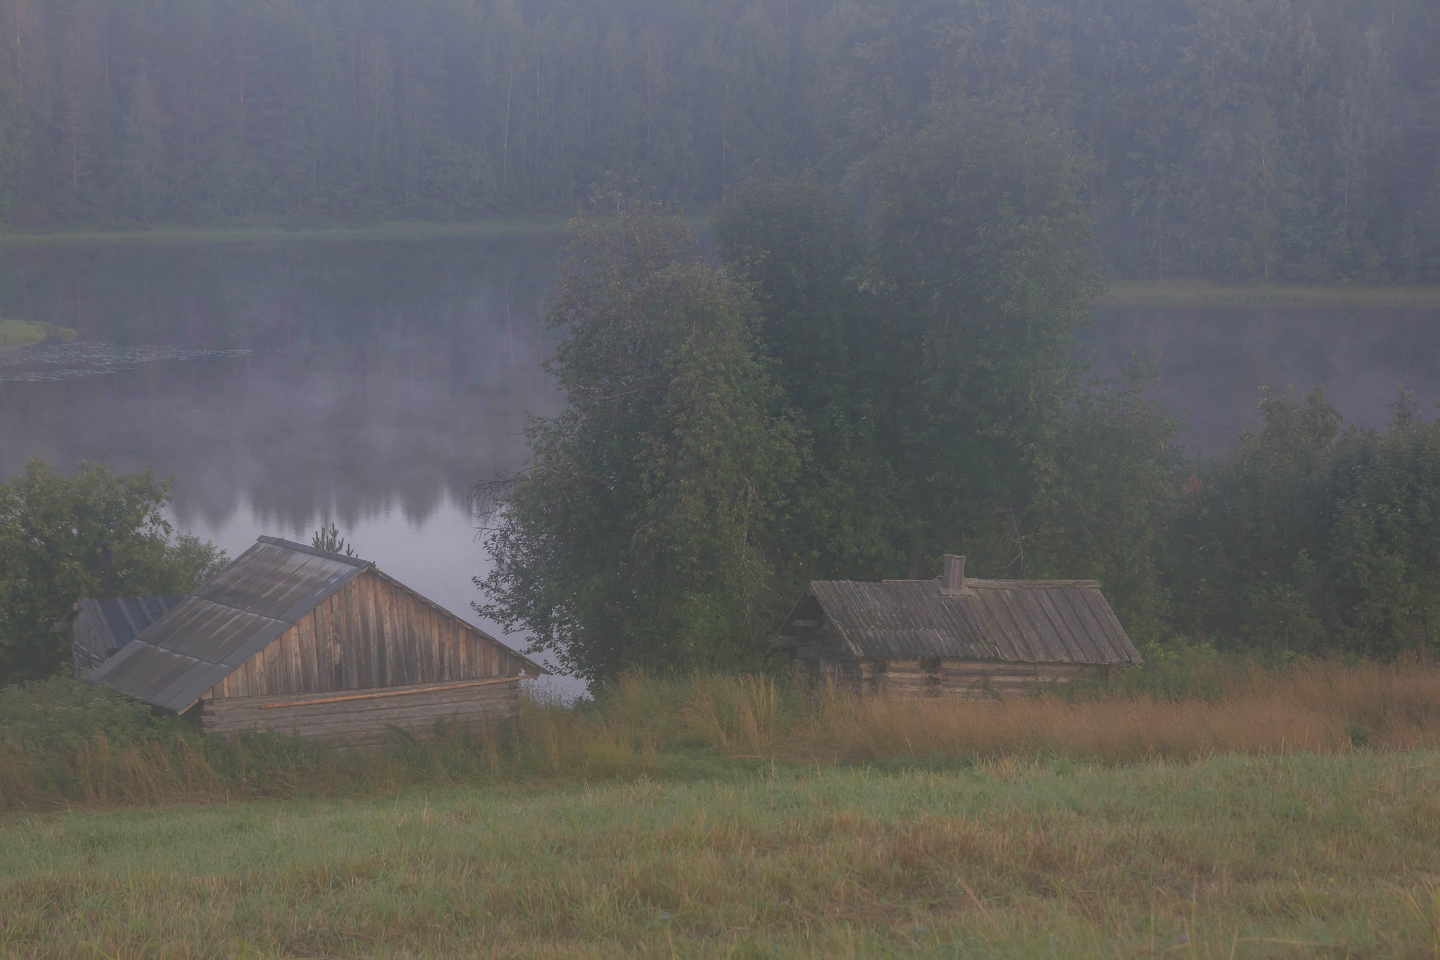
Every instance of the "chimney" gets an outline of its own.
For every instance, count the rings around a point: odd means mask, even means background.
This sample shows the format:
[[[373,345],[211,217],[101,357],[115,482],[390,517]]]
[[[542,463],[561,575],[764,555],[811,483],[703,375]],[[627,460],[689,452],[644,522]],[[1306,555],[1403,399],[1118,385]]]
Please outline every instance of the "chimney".
[[[103,541],[99,544],[100,548],[102,569],[102,599],[111,599],[114,595],[114,573],[113,560],[110,541]]]
[[[945,554],[944,559],[944,569],[941,581],[942,593],[958,593],[963,589],[965,580],[964,572],[965,564],[965,556],[959,555]]]

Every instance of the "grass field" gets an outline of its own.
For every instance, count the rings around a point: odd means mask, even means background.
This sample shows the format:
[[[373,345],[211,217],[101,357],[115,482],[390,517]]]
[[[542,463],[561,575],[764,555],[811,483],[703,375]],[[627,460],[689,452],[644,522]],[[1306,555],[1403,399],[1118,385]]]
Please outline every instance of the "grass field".
[[[1389,753],[1222,755],[1196,761],[1107,766],[1060,759],[923,766],[696,762],[696,779],[546,787],[416,790],[361,800],[202,804],[26,816],[0,824],[0,954],[15,957],[1124,957],[1435,957],[1440,856],[1440,752],[1422,750]]]
[[[241,957],[1440,957],[1440,665],[1426,661],[1298,664],[1276,668],[1209,657],[1156,658],[1117,681],[1004,701],[865,699],[839,691],[803,691],[763,677],[625,678],[585,705],[526,702],[519,722],[371,751],[346,751],[270,734],[230,743],[205,739],[95,686],[64,680],[0,692],[0,838],[0,957]]]

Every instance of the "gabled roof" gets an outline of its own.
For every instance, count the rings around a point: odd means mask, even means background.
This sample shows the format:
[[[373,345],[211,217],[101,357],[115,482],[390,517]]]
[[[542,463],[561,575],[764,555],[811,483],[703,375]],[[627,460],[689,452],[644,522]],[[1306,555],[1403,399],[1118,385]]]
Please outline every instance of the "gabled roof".
[[[807,606],[819,605],[843,642],[858,659],[912,658],[969,659],[1049,663],[1124,664],[1143,662],[1094,581],[965,580],[963,590],[947,593],[936,580],[866,582],[842,581],[812,581],[787,623],[801,615]]]
[[[263,535],[257,543],[86,677],[158,706],[179,712],[187,709],[202,695],[374,563]],[[495,641],[463,620],[464,625],[487,640]],[[542,668],[522,657],[531,667]]]

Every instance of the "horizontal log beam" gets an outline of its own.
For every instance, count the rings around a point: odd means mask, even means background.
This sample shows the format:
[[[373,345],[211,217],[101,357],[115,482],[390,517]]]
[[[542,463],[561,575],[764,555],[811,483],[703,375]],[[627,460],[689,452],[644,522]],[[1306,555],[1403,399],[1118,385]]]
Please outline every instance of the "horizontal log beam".
[[[387,690],[330,697],[263,704],[258,707],[262,710],[359,700],[371,699],[429,693],[438,691],[518,681],[519,677],[504,677],[402,689]]]

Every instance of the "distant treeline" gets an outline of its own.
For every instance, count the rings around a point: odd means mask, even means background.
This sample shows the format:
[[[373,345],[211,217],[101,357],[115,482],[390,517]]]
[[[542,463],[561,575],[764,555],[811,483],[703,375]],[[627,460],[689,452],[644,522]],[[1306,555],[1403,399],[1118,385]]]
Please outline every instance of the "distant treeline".
[[[931,100],[963,94],[1037,101],[1087,145],[1097,160],[1088,188],[1099,209],[1099,242],[1112,269],[1127,276],[1440,279],[1440,11],[1429,0],[588,0],[0,0],[0,218],[19,224],[189,222],[236,218],[461,218],[502,213],[571,212],[608,173],[690,206],[708,206],[738,181],[814,167],[836,179],[887,137],[924,123]]]

